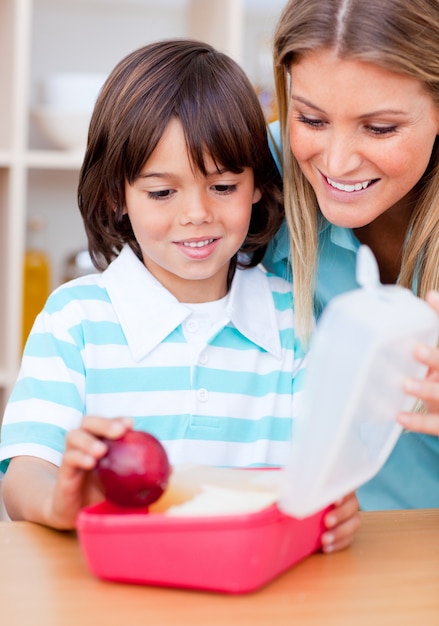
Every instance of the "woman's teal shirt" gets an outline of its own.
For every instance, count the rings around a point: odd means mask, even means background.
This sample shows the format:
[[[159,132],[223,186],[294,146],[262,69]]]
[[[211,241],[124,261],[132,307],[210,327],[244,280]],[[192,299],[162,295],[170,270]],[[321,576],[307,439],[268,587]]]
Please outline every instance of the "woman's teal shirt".
[[[373,479],[363,486],[357,492],[362,510],[371,510],[415,508],[439,508],[439,437],[407,432],[402,434],[384,467]],[[351,230],[332,225],[324,221],[320,233],[320,243],[315,294],[315,309],[318,316],[332,297],[358,287],[355,277],[356,253],[360,244]],[[289,259],[290,247],[286,224],[284,224],[269,247],[264,260],[265,267],[273,273],[291,280],[291,268]],[[275,143],[280,147],[280,135],[278,122],[270,125],[271,136]]]

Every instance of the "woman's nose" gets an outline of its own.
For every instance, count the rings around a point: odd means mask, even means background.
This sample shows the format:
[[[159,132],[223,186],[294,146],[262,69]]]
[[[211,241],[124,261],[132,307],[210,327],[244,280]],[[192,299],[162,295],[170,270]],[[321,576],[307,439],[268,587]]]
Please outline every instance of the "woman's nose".
[[[362,158],[360,154],[358,141],[352,133],[338,132],[333,131],[327,135],[324,151],[325,171],[326,175],[336,178],[342,178],[354,173],[361,163]]]

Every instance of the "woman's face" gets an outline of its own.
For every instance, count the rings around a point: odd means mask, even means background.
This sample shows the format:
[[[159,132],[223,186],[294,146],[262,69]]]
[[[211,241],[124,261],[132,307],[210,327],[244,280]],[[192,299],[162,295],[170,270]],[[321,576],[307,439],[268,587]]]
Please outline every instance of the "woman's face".
[[[291,148],[304,174],[314,189],[321,211],[330,222],[343,227],[356,228],[367,225],[389,210],[409,211],[408,194],[420,179],[428,165],[435,139],[439,131],[439,113],[431,97],[417,80],[394,73],[369,63],[338,58],[332,50],[323,49],[308,54],[291,66],[290,137]]]

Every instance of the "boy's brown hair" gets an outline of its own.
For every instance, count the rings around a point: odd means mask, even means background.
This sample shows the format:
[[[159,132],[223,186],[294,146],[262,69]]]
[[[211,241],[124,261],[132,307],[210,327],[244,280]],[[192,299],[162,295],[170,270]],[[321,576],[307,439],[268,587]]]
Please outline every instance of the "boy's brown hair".
[[[115,67],[101,90],[91,120],[86,152],[79,179],[78,200],[88,238],[90,254],[96,267],[102,270],[117,256],[124,244],[128,243],[141,260],[142,256],[127,215],[122,214],[125,203],[125,183],[133,183],[154,150],[171,119],[178,118],[184,130],[189,156],[196,171],[206,174],[204,159],[207,154],[218,167],[237,173],[247,166],[253,170],[255,186],[262,192],[261,200],[254,205],[249,232],[243,247],[245,254],[239,265],[254,266],[261,260],[267,245],[273,237],[283,218],[283,204],[280,178],[268,145],[266,123],[257,95],[242,69],[231,58],[202,42],[173,38],[153,43],[131,53]],[[232,263],[232,273],[237,261],[236,257]]]

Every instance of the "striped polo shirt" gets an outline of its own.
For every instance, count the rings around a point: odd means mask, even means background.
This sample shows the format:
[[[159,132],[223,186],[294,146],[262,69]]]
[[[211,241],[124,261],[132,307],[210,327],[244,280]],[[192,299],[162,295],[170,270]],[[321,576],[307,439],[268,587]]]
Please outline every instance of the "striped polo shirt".
[[[60,465],[67,431],[79,426],[85,414],[107,417],[126,416],[134,419],[136,429],[152,432],[164,443],[172,463],[194,463],[233,467],[283,466],[288,459],[291,431],[303,382],[303,353],[294,329],[291,284],[258,268],[236,271],[228,297],[219,319],[212,322],[200,341],[187,341],[186,336],[197,331],[197,319],[190,306],[181,303],[152,276],[127,245],[103,273],[82,277],[63,285],[53,292],[35,323],[25,349],[18,378],[6,408],[1,433],[0,453],[1,469],[5,471],[10,457],[29,454]]]

